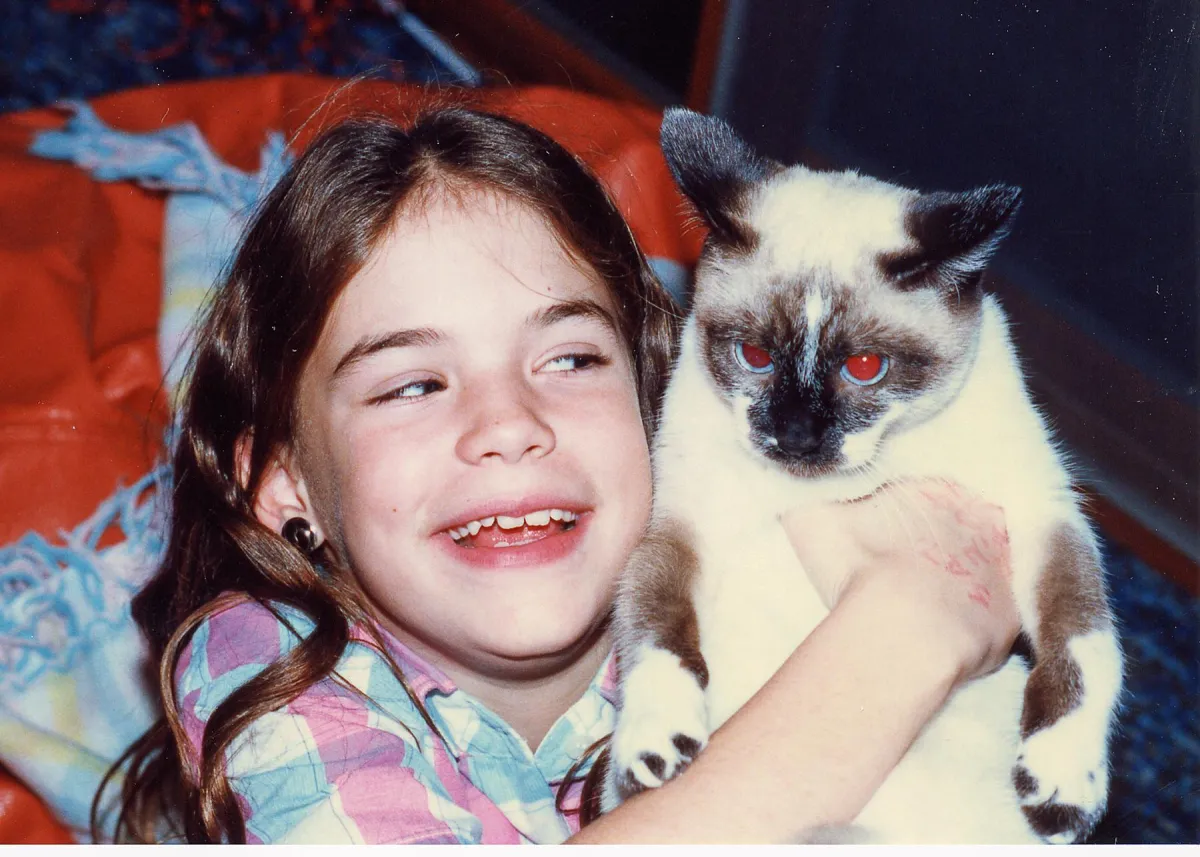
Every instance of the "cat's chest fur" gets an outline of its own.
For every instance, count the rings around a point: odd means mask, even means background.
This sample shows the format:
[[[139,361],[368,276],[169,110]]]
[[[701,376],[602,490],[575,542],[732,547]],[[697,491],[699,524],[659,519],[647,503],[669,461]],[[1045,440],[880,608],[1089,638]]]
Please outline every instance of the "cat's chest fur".
[[[1026,521],[1035,522],[1066,485],[1066,475],[1027,396],[999,306],[989,299],[985,309],[976,365],[953,404],[892,443],[876,469],[861,478],[811,481],[785,474],[744,448],[736,416],[713,392],[696,358],[694,331],[685,328],[679,362],[666,398],[655,457],[657,510],[690,521],[700,564],[691,591],[709,678],[705,693],[710,729],[716,729],[754,694],[828,613],[794,553],[779,520],[784,510],[871,494],[885,480],[931,476],[947,478],[1005,508],[1019,507],[1008,521],[1015,545],[1022,544]],[[934,830],[950,841],[1034,841],[1007,783],[1019,736],[1019,717],[1027,667],[1016,659],[1000,671],[959,691],[924,733],[860,817],[860,824],[889,831],[895,841],[929,841]],[[910,806],[912,793],[926,793],[941,806],[915,819],[895,809]],[[962,766],[962,747],[972,747],[972,764]],[[979,805],[993,808],[990,818],[978,817]]]
[[[679,361],[664,403],[663,420],[655,452],[657,507],[691,521],[702,569],[694,593],[705,657],[710,663],[714,726],[735,711],[827,613],[785,537],[779,519],[785,510],[811,503],[835,502],[871,494],[885,481],[926,477],[944,477],[1004,508],[1014,548],[1021,550],[1024,532],[1070,504],[1068,479],[1037,412],[1028,398],[1000,307],[990,296],[985,302],[975,365],[954,401],[935,416],[890,440],[877,464],[862,476],[808,480],[786,474],[746,448],[736,414],[715,394],[698,360],[693,326],[685,328]]]
[[[824,173],[765,160],[721,121],[674,109],[663,117],[662,148],[673,175],[710,230],[696,273],[688,317],[654,443],[655,499],[651,525],[622,574],[612,617],[623,696],[602,803],[606,809],[685,770],[716,729],[760,688],[828,613],[780,524],[781,513],[875,494],[870,531],[822,532],[824,552],[855,548],[865,536],[898,558],[921,556],[927,573],[956,575],[963,595],[986,609],[1006,545],[1010,584],[1034,666],[1014,656],[996,673],[960,686],[928,724],[857,820],[880,842],[1071,842],[1085,835],[1101,816],[1107,787],[1107,742],[1121,677],[1121,656],[1106,598],[1099,547],[1073,493],[1064,461],[1028,395],[1002,309],[982,288],[983,273],[1020,204],[1020,189],[996,184],[963,193],[921,193],[850,172]],[[971,522],[968,511],[982,499],[1001,509],[1003,524]],[[887,658],[892,641],[871,639],[866,650]],[[944,546],[948,524],[964,541]],[[975,580],[964,561],[988,572]]]

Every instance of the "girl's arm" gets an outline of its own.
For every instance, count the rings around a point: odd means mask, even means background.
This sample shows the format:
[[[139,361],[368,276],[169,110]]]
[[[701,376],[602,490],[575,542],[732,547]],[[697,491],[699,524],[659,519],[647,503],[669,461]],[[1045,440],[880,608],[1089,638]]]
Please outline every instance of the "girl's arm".
[[[785,517],[785,527],[816,586],[834,609],[783,665],[771,681],[713,735],[708,746],[683,774],[658,789],[640,794],[580,832],[572,842],[790,842],[817,826],[850,824],[957,684],[1003,664],[1019,627],[1008,583],[1007,541],[1000,510],[962,494],[951,486],[923,482],[888,490],[869,500],[817,512],[798,510]],[[824,533],[838,533],[836,541],[826,542]]]

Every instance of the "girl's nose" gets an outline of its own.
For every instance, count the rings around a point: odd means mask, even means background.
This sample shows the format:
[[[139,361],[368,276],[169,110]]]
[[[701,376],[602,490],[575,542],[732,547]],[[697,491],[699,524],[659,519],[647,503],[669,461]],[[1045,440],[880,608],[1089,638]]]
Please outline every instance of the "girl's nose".
[[[480,464],[490,459],[515,463],[526,457],[540,458],[552,451],[555,445],[555,433],[539,411],[534,392],[519,384],[493,385],[486,392],[478,393],[468,416],[466,429],[460,436],[457,446],[458,456],[469,463]]]

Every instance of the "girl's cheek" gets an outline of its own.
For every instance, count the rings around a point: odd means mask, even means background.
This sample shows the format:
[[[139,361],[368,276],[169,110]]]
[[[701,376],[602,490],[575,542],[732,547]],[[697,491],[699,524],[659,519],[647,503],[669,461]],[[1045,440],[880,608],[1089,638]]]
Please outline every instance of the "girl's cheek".
[[[563,380],[549,386],[544,395],[557,405],[565,405],[579,412],[606,414],[615,419],[625,419],[631,414],[640,420],[640,408],[636,385],[631,368],[622,364],[604,368],[602,376],[587,379]]]
[[[419,474],[414,471],[414,464],[429,459],[413,438],[383,423],[347,425],[338,440],[343,450],[339,470],[343,514],[371,514],[379,510],[390,512],[392,507],[399,505],[398,486],[413,486]]]

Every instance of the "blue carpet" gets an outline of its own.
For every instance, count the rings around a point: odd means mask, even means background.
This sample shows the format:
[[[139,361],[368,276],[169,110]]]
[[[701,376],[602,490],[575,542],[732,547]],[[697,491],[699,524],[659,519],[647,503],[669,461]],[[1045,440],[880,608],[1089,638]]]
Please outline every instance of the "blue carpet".
[[[88,98],[127,88],[170,82],[282,71],[311,71],[343,78],[374,70],[382,77],[420,83],[460,83],[456,68],[442,60],[399,24],[398,13],[388,10],[392,4],[378,0],[314,0],[307,5],[292,0],[6,0],[0,3],[0,112],[47,105],[60,98]],[[306,5],[314,7],[308,12],[296,11]]]
[[[1109,545],[1107,553],[1112,603],[1117,615],[1127,663],[1125,693],[1111,759],[1113,773],[1108,812],[1089,841],[1096,843],[1138,844],[1200,843],[1200,601],[1124,550]]]
[[[459,81],[458,72],[397,24],[397,16],[378,0],[314,0],[307,15],[297,12],[304,4],[289,0],[0,0],[0,111],[46,105],[64,97],[87,98],[133,86],[272,71],[310,71],[345,77],[383,66],[383,76],[420,83]],[[1125,551],[1108,547],[1110,585],[1128,662],[1126,691],[1112,755],[1113,778],[1108,812],[1090,841],[1097,843],[1200,843],[1200,602]]]

